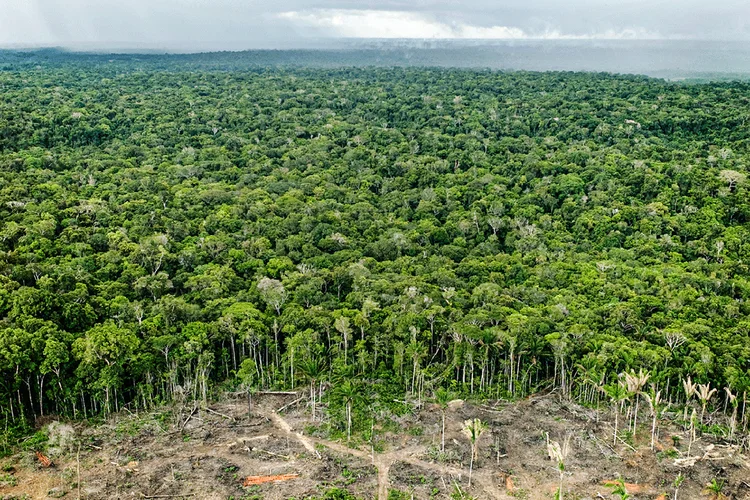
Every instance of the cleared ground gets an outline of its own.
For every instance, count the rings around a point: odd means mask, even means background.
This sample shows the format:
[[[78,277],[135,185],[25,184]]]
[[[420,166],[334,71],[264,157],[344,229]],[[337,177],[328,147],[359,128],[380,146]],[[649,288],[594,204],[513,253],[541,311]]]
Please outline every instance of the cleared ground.
[[[209,405],[209,410],[186,406],[180,411],[119,416],[103,426],[75,428],[82,444],[79,452],[77,440],[56,439],[60,442],[51,452],[56,467],[46,469],[37,464],[31,451],[6,459],[0,498],[43,498],[124,499],[128,498],[277,499],[317,497],[336,486],[362,498],[426,498],[449,498],[459,490],[465,495],[480,499],[526,498],[553,498],[561,480],[557,465],[548,458],[547,440],[570,443],[563,478],[564,499],[615,498],[606,483],[621,477],[632,499],[674,498],[674,480],[680,473],[685,477],[676,498],[710,498],[705,486],[714,479],[724,484],[722,494],[729,498],[750,498],[750,462],[736,449],[706,434],[692,445],[688,459],[688,431],[662,423],[654,452],[650,448],[650,421],[644,422],[634,439],[613,446],[611,416],[559,400],[555,395],[542,396],[518,402],[479,406],[455,401],[446,412],[445,453],[440,454],[441,411],[430,403],[398,421],[402,432],[378,432],[381,424],[375,423],[377,450],[374,455],[368,442],[355,446],[307,435],[302,431],[312,423],[309,409],[302,400],[280,412],[276,411],[298,398],[293,395],[258,395],[252,416],[242,398]],[[479,451],[469,487],[470,443],[461,431],[465,419],[480,418],[489,425],[479,442]],[[295,475],[283,481],[242,486],[247,476]]]

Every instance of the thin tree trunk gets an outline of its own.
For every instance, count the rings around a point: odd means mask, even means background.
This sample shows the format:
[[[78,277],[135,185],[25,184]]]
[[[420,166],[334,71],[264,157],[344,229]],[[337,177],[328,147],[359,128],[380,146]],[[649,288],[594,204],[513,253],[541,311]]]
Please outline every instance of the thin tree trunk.
[[[41,376],[39,384],[40,389],[39,390],[39,400],[40,416],[44,416],[43,401],[43,388],[45,375],[41,375]]]
[[[613,438],[613,446],[616,446],[617,440],[618,423],[619,419],[619,412],[616,406],[615,411],[615,422]]]
[[[352,422],[351,413],[351,403],[347,402],[346,408],[347,418],[347,443],[351,442],[350,441],[351,433],[351,426]]]
[[[250,388],[248,386],[247,393],[248,415],[249,419],[252,415],[252,393]]]
[[[472,472],[473,470],[474,453],[473,444],[472,446],[470,462],[470,466],[469,477],[468,486],[471,487]]]
[[[441,452],[444,452],[445,446],[445,410],[443,410],[442,413],[442,423],[441,444]]]

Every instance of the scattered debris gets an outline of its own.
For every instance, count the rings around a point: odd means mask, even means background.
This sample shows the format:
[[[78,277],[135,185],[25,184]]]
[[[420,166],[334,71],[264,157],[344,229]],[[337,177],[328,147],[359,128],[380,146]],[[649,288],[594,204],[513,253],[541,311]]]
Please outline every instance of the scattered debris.
[[[152,495],[148,496],[148,495],[141,494],[141,498],[148,499],[170,498],[186,498],[193,497],[196,495],[192,494],[186,494],[164,495]]]
[[[505,478],[505,485],[506,491],[508,494],[512,494],[515,490],[515,488],[513,480],[511,476],[507,475]]]
[[[285,460],[290,460],[293,458],[288,456],[272,452],[259,448],[255,448],[245,447],[244,450],[248,452],[252,452],[254,451],[264,453],[273,456],[281,458]]]
[[[622,483],[628,493],[633,494],[651,494],[653,488],[647,485],[642,484],[630,483]],[[617,480],[608,480],[601,483],[606,487],[614,487],[621,483]]]
[[[244,480],[243,485],[244,487],[272,482],[279,482],[291,480],[299,477],[299,474],[283,474],[281,475],[255,476],[249,476]]]
[[[35,453],[38,460],[41,465],[46,468],[49,468],[54,466],[53,462],[46,456],[41,452],[40,451],[36,451]]]

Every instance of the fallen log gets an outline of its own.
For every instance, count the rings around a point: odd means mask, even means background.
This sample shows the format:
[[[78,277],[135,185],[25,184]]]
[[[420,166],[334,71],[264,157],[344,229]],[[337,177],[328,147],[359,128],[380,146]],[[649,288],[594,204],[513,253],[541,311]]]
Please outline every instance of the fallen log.
[[[275,412],[280,413],[284,411],[290,407],[298,403],[304,399],[304,396],[303,396],[283,406],[277,410]]]
[[[217,415],[222,417],[233,421],[235,420],[234,417],[232,417],[206,407],[205,410],[209,412]]]
[[[248,476],[243,482],[243,486],[245,487],[271,482],[280,482],[290,480],[299,477],[299,474],[283,474],[281,475],[259,476]]]
[[[269,455],[272,456],[281,458],[285,460],[291,460],[291,457],[268,451],[261,448],[257,448],[257,447],[252,448],[246,447],[246,448],[249,452],[253,452],[255,451],[264,453]]]
[[[195,404],[193,409],[186,419],[182,424],[180,427],[180,431],[184,430],[185,427],[189,421],[195,413],[199,407],[196,405]]]
[[[263,421],[259,422],[252,423],[238,424],[218,425],[214,427],[221,428],[235,428],[250,427],[254,427],[262,425],[266,423],[266,421]]]

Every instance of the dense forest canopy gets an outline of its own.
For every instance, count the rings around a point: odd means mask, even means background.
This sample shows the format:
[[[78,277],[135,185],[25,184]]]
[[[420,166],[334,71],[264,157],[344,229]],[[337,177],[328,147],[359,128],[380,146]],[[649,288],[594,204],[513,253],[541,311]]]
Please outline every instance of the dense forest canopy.
[[[750,281],[750,188],[747,184],[750,84],[683,85],[635,76],[428,69],[288,69],[181,70],[168,60],[158,68],[142,63],[97,64],[85,61],[42,68],[5,63],[0,81],[0,407],[8,423],[50,413],[80,417],[154,405],[177,398],[207,398],[218,388],[288,388],[327,380],[340,390],[331,393],[350,407],[357,389],[422,396],[441,387],[479,397],[518,397],[548,387],[590,403],[601,396],[593,389],[616,381],[619,373],[643,369],[669,398],[680,399],[684,377],[741,394],[750,388]]]

